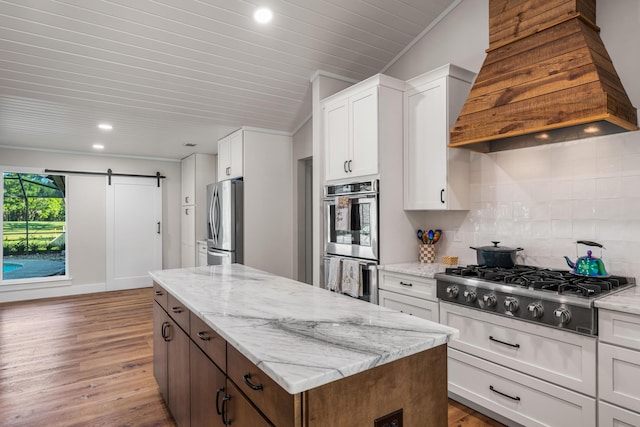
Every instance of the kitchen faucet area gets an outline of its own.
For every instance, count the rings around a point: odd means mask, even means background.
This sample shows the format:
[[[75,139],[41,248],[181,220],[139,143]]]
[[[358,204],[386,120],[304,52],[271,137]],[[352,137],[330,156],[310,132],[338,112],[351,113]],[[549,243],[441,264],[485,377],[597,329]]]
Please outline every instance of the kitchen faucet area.
[[[640,60],[634,44],[640,37],[640,3],[636,0],[345,0],[242,2],[232,0],[34,1],[0,0],[0,203],[2,207],[0,295],[0,426],[338,427],[640,427],[640,136],[636,106],[640,105]]]

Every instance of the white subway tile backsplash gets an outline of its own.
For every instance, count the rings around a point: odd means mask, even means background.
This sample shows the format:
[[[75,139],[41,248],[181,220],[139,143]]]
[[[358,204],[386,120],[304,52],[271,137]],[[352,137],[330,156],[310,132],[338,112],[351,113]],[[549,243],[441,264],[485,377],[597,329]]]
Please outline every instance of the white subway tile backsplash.
[[[596,179],[592,178],[583,178],[585,179],[574,180],[572,187],[572,199],[596,199]]]
[[[551,220],[571,220],[573,217],[573,205],[571,200],[555,200],[551,202]]]
[[[607,220],[596,220],[596,241],[602,241],[606,240],[615,241],[623,241],[628,239],[627,221],[621,220],[613,220],[609,219]]]
[[[591,219],[595,218],[595,200],[588,199],[586,200],[576,200],[572,201],[572,217],[573,221],[578,220]]]
[[[621,191],[622,185],[622,179],[618,176],[614,176],[616,177],[601,178],[595,179],[595,191],[592,197],[600,199],[619,199],[622,195]]]
[[[596,156],[600,159],[610,157],[616,157],[620,158],[626,149],[624,140],[618,136],[609,136],[597,138],[596,151]]]
[[[549,238],[551,235],[551,221],[531,221],[530,232],[530,237],[534,239]]]
[[[499,220],[509,220],[513,218],[513,211],[512,204],[509,202],[498,202],[496,206],[496,218]]]
[[[577,256],[575,242],[579,239],[587,239],[602,243],[607,248],[602,256],[610,273],[640,277],[640,131],[621,134],[563,143],[488,154],[471,153],[472,208],[467,214],[455,215],[446,212],[436,217],[431,215],[425,223],[447,224],[447,237],[440,244],[439,253],[459,256],[461,264],[476,263],[475,252],[467,246],[487,246],[493,240],[499,240],[503,246],[526,248],[520,255],[518,262],[546,267],[568,269],[562,256],[566,255],[574,261]]]
[[[551,220],[551,233],[554,238],[570,238],[573,236],[572,221],[570,220]]]
[[[596,240],[596,220],[590,219],[592,220],[573,220],[573,237],[576,241],[579,240]]]
[[[573,179],[556,179],[558,180],[553,180],[549,183],[549,187],[547,188],[547,192],[549,192],[552,200],[567,200],[573,198]]]
[[[530,205],[531,213],[531,219],[539,221],[544,220],[551,220],[551,202],[547,201],[540,202],[535,202]]]
[[[598,157],[596,165],[596,175],[599,177],[620,176],[623,169],[623,157],[619,155],[612,157]]]
[[[621,192],[627,197],[638,197],[640,194],[640,175],[635,175],[631,176],[623,176],[621,179]]]
[[[624,218],[629,219],[640,218],[640,191],[635,195],[638,197],[628,197],[621,200],[623,205],[622,210],[621,208],[621,213]]]
[[[621,174],[625,176],[632,175],[640,175],[640,154],[633,154],[629,153],[629,154],[622,158]]]
[[[625,210],[624,199],[618,198],[620,199],[602,199],[596,200],[594,204],[595,210],[595,218],[603,220],[612,219],[621,219],[626,218],[626,214]],[[640,209],[640,203],[638,205],[638,209]],[[640,214],[640,210],[638,211]]]

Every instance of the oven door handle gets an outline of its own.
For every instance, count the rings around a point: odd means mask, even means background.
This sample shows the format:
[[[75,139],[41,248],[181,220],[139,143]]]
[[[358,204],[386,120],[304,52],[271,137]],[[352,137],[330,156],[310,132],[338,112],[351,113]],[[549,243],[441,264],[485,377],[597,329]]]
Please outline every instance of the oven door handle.
[[[376,198],[378,194],[374,194],[372,193],[370,194],[358,194],[357,196],[353,196],[345,195],[350,198],[348,199],[354,200],[365,199]],[[326,202],[335,202],[336,198],[341,196],[343,195],[335,195],[337,196],[329,197],[325,197],[323,200]]]

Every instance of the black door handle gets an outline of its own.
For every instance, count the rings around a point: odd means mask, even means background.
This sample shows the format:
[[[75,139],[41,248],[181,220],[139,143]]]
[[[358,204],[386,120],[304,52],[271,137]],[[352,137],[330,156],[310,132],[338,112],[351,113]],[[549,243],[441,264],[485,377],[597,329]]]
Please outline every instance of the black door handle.
[[[446,190],[442,189],[440,195],[440,200],[443,205],[445,203],[444,198],[444,191]]]

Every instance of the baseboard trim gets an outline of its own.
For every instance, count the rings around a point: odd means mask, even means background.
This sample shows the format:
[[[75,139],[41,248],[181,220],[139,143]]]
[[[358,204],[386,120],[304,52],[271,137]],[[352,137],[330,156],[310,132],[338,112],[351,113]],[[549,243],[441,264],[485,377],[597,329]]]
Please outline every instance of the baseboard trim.
[[[102,292],[106,291],[106,283],[92,283],[94,284],[70,285],[51,286],[19,290],[13,290],[4,292],[0,292],[0,303],[21,301],[37,299],[75,295]]]

